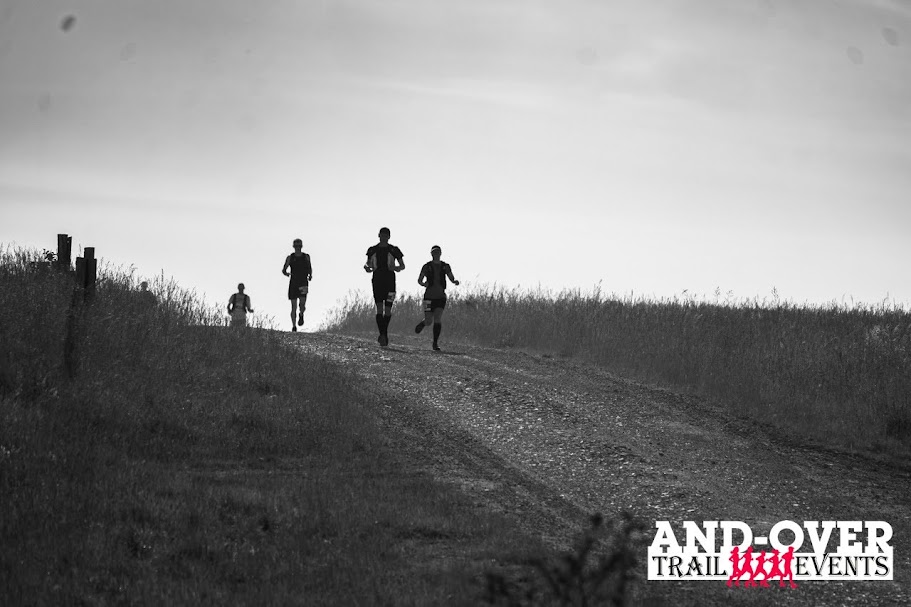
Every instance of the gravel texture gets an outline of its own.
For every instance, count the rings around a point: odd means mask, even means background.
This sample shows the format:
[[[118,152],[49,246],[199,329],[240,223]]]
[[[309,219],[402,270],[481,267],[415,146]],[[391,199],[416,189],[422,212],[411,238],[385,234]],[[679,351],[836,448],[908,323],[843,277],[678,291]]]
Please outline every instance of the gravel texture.
[[[319,334],[288,334],[288,345],[346,364],[382,394],[380,417],[387,433],[412,463],[444,482],[458,485],[478,506],[513,516],[524,530],[541,537],[559,551],[568,548],[586,526],[588,514],[599,512],[609,519],[629,511],[648,528],[640,551],[641,577],[636,586],[636,601],[651,604],[910,605],[911,464],[827,450],[781,437],[773,428],[735,417],[702,399],[625,380],[597,367],[576,361],[515,351],[446,344],[443,352],[432,352],[427,336],[392,336],[389,348],[380,348],[372,338]],[[797,589],[728,588],[718,581],[669,582],[645,580],[646,548],[656,521],[740,520],[749,524],[757,536],[766,532],[779,520],[885,520],[894,527],[895,580],[891,582],[805,582]]]

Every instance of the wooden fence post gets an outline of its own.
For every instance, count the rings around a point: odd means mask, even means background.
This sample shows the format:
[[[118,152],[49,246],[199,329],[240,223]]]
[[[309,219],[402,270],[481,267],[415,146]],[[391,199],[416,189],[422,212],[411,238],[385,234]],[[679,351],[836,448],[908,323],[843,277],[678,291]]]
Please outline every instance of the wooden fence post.
[[[81,291],[85,288],[86,280],[86,266],[85,259],[78,255],[75,260],[75,270],[76,274],[75,279],[75,285],[77,289]]]
[[[94,296],[97,277],[97,264],[94,247],[85,247],[83,256],[75,257],[75,283],[71,300],[66,319],[64,345],[64,364],[67,375],[71,380],[76,374],[78,352],[76,341],[77,324],[82,315],[81,304],[91,302]],[[62,268],[70,269],[71,247],[72,238],[64,234],[58,234],[58,262]]]
[[[71,267],[71,252],[72,238],[66,234],[57,234],[57,258],[58,268],[65,271],[69,271]]]
[[[95,258],[95,247],[87,247],[84,249],[85,261],[85,280],[84,284],[85,292],[85,300],[90,302],[93,298],[95,293],[95,288],[97,276],[97,262]]]

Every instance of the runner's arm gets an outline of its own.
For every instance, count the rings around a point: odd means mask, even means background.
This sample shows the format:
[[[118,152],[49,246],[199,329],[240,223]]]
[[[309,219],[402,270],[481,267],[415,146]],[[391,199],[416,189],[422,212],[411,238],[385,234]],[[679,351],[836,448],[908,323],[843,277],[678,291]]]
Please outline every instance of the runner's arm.
[[[289,276],[288,269],[290,265],[290,256],[287,256],[285,260],[282,270],[283,275],[288,276]]]
[[[453,275],[451,267],[447,265],[446,272],[447,275],[450,280],[454,285],[458,286],[460,283]]]
[[[426,266],[424,266],[421,270],[418,279],[418,284],[423,287],[426,287],[427,283],[429,279],[426,275],[425,270]]]

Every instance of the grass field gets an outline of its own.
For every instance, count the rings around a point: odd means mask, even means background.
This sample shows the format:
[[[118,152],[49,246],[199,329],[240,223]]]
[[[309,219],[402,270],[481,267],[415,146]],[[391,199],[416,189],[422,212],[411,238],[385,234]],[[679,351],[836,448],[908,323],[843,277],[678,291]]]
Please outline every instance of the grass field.
[[[810,306],[772,300],[731,301],[718,295],[714,301],[680,298],[655,300],[632,296],[605,295],[597,288],[589,292],[573,290],[556,293],[485,286],[453,288],[445,315],[442,340],[468,341],[482,345],[525,349],[561,356],[574,357],[601,365],[621,375],[708,397],[759,424],[769,424],[794,437],[839,449],[911,454],[911,312],[887,303],[871,306],[837,304]],[[336,309],[327,329],[342,332],[375,332],[372,303],[349,298]],[[408,333],[420,317],[420,301],[412,296],[397,302],[390,332]]]
[[[267,604],[478,604],[487,573],[527,562],[530,555],[549,558],[540,544],[520,534],[508,519],[477,511],[458,491],[406,466],[387,444],[374,413],[381,398],[349,369],[286,347],[276,332],[263,328],[234,330],[223,326],[223,312],[207,307],[193,294],[160,277],[152,281],[157,303],[142,299],[131,272],[103,266],[93,302],[77,303],[70,274],[55,271],[36,251],[0,250],[0,575],[0,604],[216,603]],[[838,448],[910,450],[909,314],[897,308],[802,307],[774,302],[652,301],[573,291],[559,294],[475,287],[452,296],[444,321],[443,343],[453,340],[532,350],[596,362],[621,374],[706,395],[757,421]],[[332,330],[374,333],[372,305],[349,300],[337,310]],[[458,557],[436,566],[414,548],[423,541],[446,541]],[[409,332],[419,317],[419,301],[397,303],[391,332]]]
[[[385,443],[371,411],[378,399],[343,367],[281,347],[274,331],[220,328],[221,314],[198,303],[195,295],[159,278],[152,285],[157,305],[140,298],[131,273],[104,267],[94,301],[69,313],[73,278],[41,264],[37,252],[5,250],[0,261],[0,550],[0,604],[224,603],[257,604],[473,604],[482,593],[485,567],[541,549],[498,517],[479,514],[458,492],[416,472],[406,472]],[[414,542],[432,536],[460,544],[462,557],[441,568],[415,561]]]

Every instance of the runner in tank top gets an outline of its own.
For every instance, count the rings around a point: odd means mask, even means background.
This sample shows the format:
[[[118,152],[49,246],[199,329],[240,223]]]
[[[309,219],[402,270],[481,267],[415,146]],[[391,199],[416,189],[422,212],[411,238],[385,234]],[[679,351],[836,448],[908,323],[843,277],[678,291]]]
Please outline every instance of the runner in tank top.
[[[433,325],[433,350],[440,351],[438,342],[442,327],[441,319],[446,305],[446,277],[455,285],[460,285],[459,281],[454,278],[450,265],[441,260],[441,248],[436,245],[431,248],[432,260],[423,265],[417,282],[425,288],[423,303],[424,319],[415,326],[415,333],[419,333],[427,326]]]
[[[376,309],[376,321],[379,333],[377,340],[382,347],[388,346],[388,327],[391,320],[391,311],[396,295],[396,280],[395,273],[405,269],[402,250],[388,242],[391,235],[389,228],[384,227],[379,230],[379,243],[370,247],[366,252],[367,260],[364,266],[365,271],[372,274],[372,282],[373,292]]]
[[[237,293],[233,294],[229,300],[228,308],[228,312],[231,317],[231,327],[245,327],[247,323],[246,316],[248,312],[252,313],[251,301],[249,295],[244,293],[245,287],[244,283],[239,283],[237,287]]]
[[[286,257],[282,270],[283,275],[290,276],[288,298],[291,302],[291,309],[292,331],[297,331],[297,325],[304,326],[304,314],[309,287],[309,282],[312,278],[312,269],[310,256],[302,251],[302,239],[294,239],[293,244],[294,252]]]

